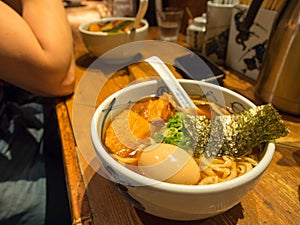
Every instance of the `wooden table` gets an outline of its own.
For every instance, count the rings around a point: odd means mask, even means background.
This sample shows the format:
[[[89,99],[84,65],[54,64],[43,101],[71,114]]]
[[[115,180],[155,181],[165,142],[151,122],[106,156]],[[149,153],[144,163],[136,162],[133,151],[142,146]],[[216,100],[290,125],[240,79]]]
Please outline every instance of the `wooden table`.
[[[74,97],[57,104],[57,113],[63,148],[63,155],[72,213],[73,224],[118,225],[177,225],[181,224],[188,225],[206,225],[239,224],[244,225],[254,224],[285,225],[300,224],[300,118],[282,114],[285,121],[290,128],[291,132],[287,137],[277,140],[277,146],[275,155],[269,167],[256,187],[237,205],[223,214],[203,220],[182,222],[158,218],[136,209],[120,195],[116,188],[108,181],[95,172],[94,168],[87,161],[74,137],[73,110]],[[76,74],[78,83],[83,76],[88,65],[92,62],[93,58],[89,57],[77,30],[79,23],[88,18],[99,17],[97,6],[98,2],[88,2],[84,8],[66,8],[73,31],[75,48],[75,56],[77,60]],[[261,104],[255,97],[253,83],[243,78],[243,76],[225,68],[226,78],[223,85],[245,96],[256,103]],[[124,86],[129,82],[129,74],[122,74],[122,76],[116,76],[111,79],[102,90],[101,96],[98,100],[98,104],[106,97]],[[152,26],[149,31],[149,39],[158,39],[158,29]],[[185,37],[180,34],[179,43],[186,47]]]

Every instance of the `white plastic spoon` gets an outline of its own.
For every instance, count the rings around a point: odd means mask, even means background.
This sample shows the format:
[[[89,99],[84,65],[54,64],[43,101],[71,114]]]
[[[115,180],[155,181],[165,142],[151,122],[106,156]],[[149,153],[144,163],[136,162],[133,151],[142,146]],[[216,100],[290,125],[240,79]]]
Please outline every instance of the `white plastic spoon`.
[[[197,110],[196,111],[197,108],[189,96],[182,87],[178,81],[170,70],[159,57],[155,56],[146,59],[145,61],[151,65],[156,71],[168,87],[177,101],[180,106],[185,110],[193,114],[196,114]]]

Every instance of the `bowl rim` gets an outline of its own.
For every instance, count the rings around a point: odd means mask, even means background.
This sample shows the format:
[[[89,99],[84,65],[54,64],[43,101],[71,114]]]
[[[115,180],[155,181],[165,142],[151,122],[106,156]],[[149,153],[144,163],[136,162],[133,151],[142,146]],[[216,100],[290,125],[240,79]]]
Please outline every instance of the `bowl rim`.
[[[230,180],[219,183],[206,185],[194,185],[174,184],[156,180],[139,174],[125,167],[115,160],[109,154],[104,148],[98,136],[98,128],[97,121],[101,113],[102,109],[107,108],[107,105],[116,97],[131,89],[142,87],[145,83],[150,84],[158,81],[156,80],[152,80],[139,83],[128,86],[116,92],[104,100],[97,108],[92,118],[90,130],[92,142],[94,146],[94,150],[103,157],[106,162],[121,174],[126,177],[128,177],[140,184],[139,186],[147,186],[164,191],[170,191],[180,193],[198,194],[205,193],[212,193],[229,190],[243,185],[260,177],[267,168],[272,160],[275,152],[275,142],[270,140],[265,147],[264,155],[256,166],[252,170],[241,176]],[[221,91],[226,92],[239,98],[251,107],[255,107],[255,104],[243,96],[229,89],[210,83],[199,81],[182,79],[178,79],[180,83],[195,83],[214,88],[220,88]],[[99,151],[99,149],[103,149],[105,151]]]
[[[93,31],[89,31],[85,29],[85,27],[92,23],[103,22],[113,20],[132,20],[132,21],[136,18],[132,17],[104,17],[106,18],[101,18],[86,22],[80,24],[78,28],[80,32],[91,35],[100,36],[119,35],[131,35],[125,32],[114,34],[109,34],[106,32],[99,31],[97,32]],[[136,30],[137,33],[140,33],[148,29],[149,27],[148,21],[146,19],[142,19],[141,22],[145,23],[143,24],[145,25],[137,29]]]

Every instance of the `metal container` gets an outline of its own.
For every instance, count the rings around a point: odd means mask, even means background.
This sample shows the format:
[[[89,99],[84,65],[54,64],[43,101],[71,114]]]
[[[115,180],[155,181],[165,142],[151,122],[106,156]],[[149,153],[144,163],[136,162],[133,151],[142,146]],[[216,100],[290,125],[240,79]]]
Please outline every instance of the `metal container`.
[[[255,94],[264,102],[272,103],[277,108],[281,111],[298,116],[300,115],[300,1],[296,0],[289,0],[283,9],[277,21],[274,25],[270,40],[265,54],[264,59],[256,85],[255,90]]]

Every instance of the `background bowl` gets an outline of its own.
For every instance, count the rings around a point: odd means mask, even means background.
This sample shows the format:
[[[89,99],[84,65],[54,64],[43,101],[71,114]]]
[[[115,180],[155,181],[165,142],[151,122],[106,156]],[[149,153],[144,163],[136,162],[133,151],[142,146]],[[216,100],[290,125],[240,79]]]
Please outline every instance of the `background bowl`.
[[[101,141],[103,122],[107,117],[106,113],[111,102],[115,99],[115,106],[126,104],[130,101],[135,101],[147,96],[159,93],[167,88],[161,80],[155,80],[140,83],[127,87],[117,92],[106,99],[96,110],[91,123],[91,135],[93,144],[97,154],[103,166],[102,168],[101,175],[110,180],[115,184],[123,195],[128,199],[138,208],[148,213],[159,217],[176,220],[193,220],[202,219],[214,216],[224,212],[228,210],[240,202],[245,195],[255,186],[261,176],[272,160],[275,149],[275,143],[269,143],[262,154],[262,158],[256,167],[244,175],[222,183],[206,185],[182,185],[156,181],[138,174],[126,168],[111,157],[104,147]],[[232,107],[236,112],[247,108],[256,106],[251,101],[236,93],[220,86],[199,81],[187,80],[179,80],[184,89],[191,95],[201,95],[209,93],[217,103]]]
[[[79,26],[79,30],[83,41],[90,54],[94,56],[98,57],[102,55],[106,52],[123,44],[135,41],[145,40],[147,36],[149,27],[148,22],[144,19],[140,22],[144,24],[134,32],[129,33],[110,34],[103,32],[96,32],[88,31],[89,24],[94,23],[104,22],[118,20],[135,20],[131,17],[108,17],[110,18],[105,18],[84,23]],[[121,52],[117,53],[115,57],[131,57],[139,53],[135,52],[133,48],[132,51],[128,51],[120,53]]]

